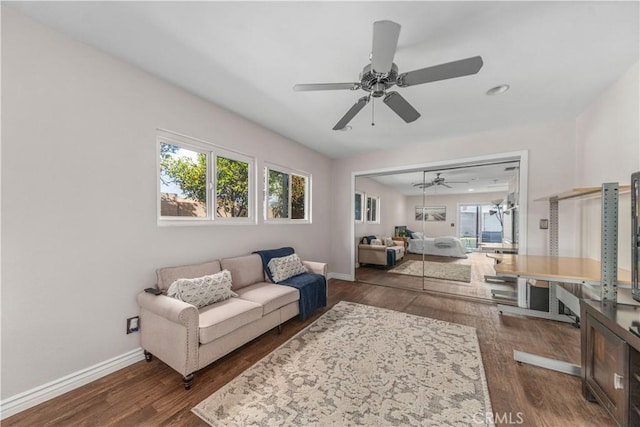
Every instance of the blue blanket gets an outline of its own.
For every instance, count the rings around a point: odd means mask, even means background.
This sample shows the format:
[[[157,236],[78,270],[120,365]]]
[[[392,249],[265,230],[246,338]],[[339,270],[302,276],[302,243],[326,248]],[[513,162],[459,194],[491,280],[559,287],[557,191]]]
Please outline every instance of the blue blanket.
[[[309,273],[303,273],[279,282],[278,284],[294,287],[298,289],[300,294],[299,307],[300,317],[302,321],[310,316],[316,309],[326,306],[327,302],[326,295],[326,281],[325,277],[319,274]],[[263,267],[269,279],[273,281],[273,278],[269,269],[268,264],[271,259],[287,256],[294,253],[294,249],[290,247],[282,247],[284,248],[258,251],[253,252],[261,256]]]
[[[396,251],[392,249],[387,248],[386,253],[387,251],[387,266],[395,266],[396,264]]]
[[[279,284],[293,287],[298,289],[300,293],[299,308],[301,320],[306,320],[316,309],[327,306],[326,289],[326,282],[325,277],[319,274],[311,273],[303,273],[280,282]]]

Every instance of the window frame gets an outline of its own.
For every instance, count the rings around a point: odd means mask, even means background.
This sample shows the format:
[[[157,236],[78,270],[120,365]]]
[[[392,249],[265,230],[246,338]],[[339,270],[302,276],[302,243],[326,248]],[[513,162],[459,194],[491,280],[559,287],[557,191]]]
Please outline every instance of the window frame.
[[[156,138],[156,159],[157,163],[156,172],[156,183],[157,187],[156,204],[157,226],[177,226],[239,224],[249,225],[257,223],[256,202],[256,158],[203,140],[163,130],[158,130]],[[200,153],[205,154],[207,159],[206,176],[206,189],[207,199],[205,204],[207,213],[206,217],[170,216],[162,216],[161,211],[161,197],[162,193],[161,176],[161,148],[162,143],[172,145]],[[248,214],[247,218],[239,217],[220,217],[216,216],[217,200],[216,194],[217,188],[217,157],[223,157],[233,160],[248,163],[248,178],[249,184],[248,193]]]
[[[354,213],[353,211],[355,223],[360,224],[364,223],[365,221],[366,201],[366,197],[364,192],[359,191],[355,191],[354,196]],[[356,207],[355,200],[359,195],[360,201],[360,217],[358,218],[355,217],[356,213]]]
[[[264,162],[264,172],[263,177],[264,181],[263,194],[263,220],[265,224],[308,224],[312,223],[311,211],[312,201],[311,187],[312,179],[312,175],[306,172],[278,165],[274,163]],[[288,175],[288,218],[269,218],[268,214],[269,212],[269,172],[272,171]],[[293,181],[292,176],[296,176],[304,178],[305,186],[305,197],[304,206],[305,218],[299,219],[292,219],[292,189]]]
[[[366,224],[380,224],[380,197],[367,194],[365,196]],[[374,199],[376,207],[375,209],[376,217],[372,219],[370,215],[369,201]]]

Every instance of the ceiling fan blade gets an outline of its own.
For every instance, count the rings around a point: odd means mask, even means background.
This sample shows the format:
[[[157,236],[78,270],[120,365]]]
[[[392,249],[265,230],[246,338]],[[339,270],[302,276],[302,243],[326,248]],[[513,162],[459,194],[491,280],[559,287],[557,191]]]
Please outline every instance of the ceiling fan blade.
[[[363,107],[369,102],[369,98],[366,96],[359,99],[348,111],[333,128],[333,130],[340,130],[344,128]]]
[[[446,182],[450,184],[453,183],[455,184],[460,183],[468,183],[468,181],[453,181],[447,180]]]
[[[419,113],[398,93],[393,91],[387,93],[387,94],[382,101],[388,106],[406,122],[409,123],[414,121],[420,117],[420,113]]]
[[[373,35],[373,40],[371,64],[371,68],[375,73],[382,74],[386,74],[391,70],[394,56],[397,46],[401,26],[394,22],[387,20],[374,22]]]
[[[448,188],[454,188],[444,183],[439,184]]]
[[[297,84],[293,86],[293,91],[311,91],[334,90],[345,90],[349,89],[351,90],[355,90],[360,88],[360,83],[324,83],[320,84]]]
[[[398,76],[397,81],[398,86],[403,87],[417,85],[442,80],[475,74],[483,67],[483,62],[481,56],[476,56],[469,58],[451,62],[404,73]]]

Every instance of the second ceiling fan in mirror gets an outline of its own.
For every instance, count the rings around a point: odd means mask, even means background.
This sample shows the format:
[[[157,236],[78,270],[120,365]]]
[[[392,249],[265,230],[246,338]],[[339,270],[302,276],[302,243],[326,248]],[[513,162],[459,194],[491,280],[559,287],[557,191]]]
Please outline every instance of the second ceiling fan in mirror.
[[[441,173],[436,173],[436,177],[432,179],[432,180],[428,182],[424,182],[414,183],[413,186],[425,189],[431,187],[443,186],[447,188],[454,188],[448,184],[457,184],[468,183],[468,181],[453,181],[447,180],[443,177],[440,177]]]

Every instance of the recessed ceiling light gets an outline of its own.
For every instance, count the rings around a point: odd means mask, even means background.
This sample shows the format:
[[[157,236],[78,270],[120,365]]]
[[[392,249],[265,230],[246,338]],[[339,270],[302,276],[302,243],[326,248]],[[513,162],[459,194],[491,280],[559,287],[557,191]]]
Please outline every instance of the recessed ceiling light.
[[[486,92],[486,95],[491,96],[498,95],[503,93],[509,90],[510,86],[506,84],[501,84],[503,85],[496,86],[490,89]]]
[[[347,132],[348,131],[352,130],[352,126],[350,125],[348,125],[339,130]]]
[[[473,189],[468,189],[469,192],[473,192],[475,190]]]

